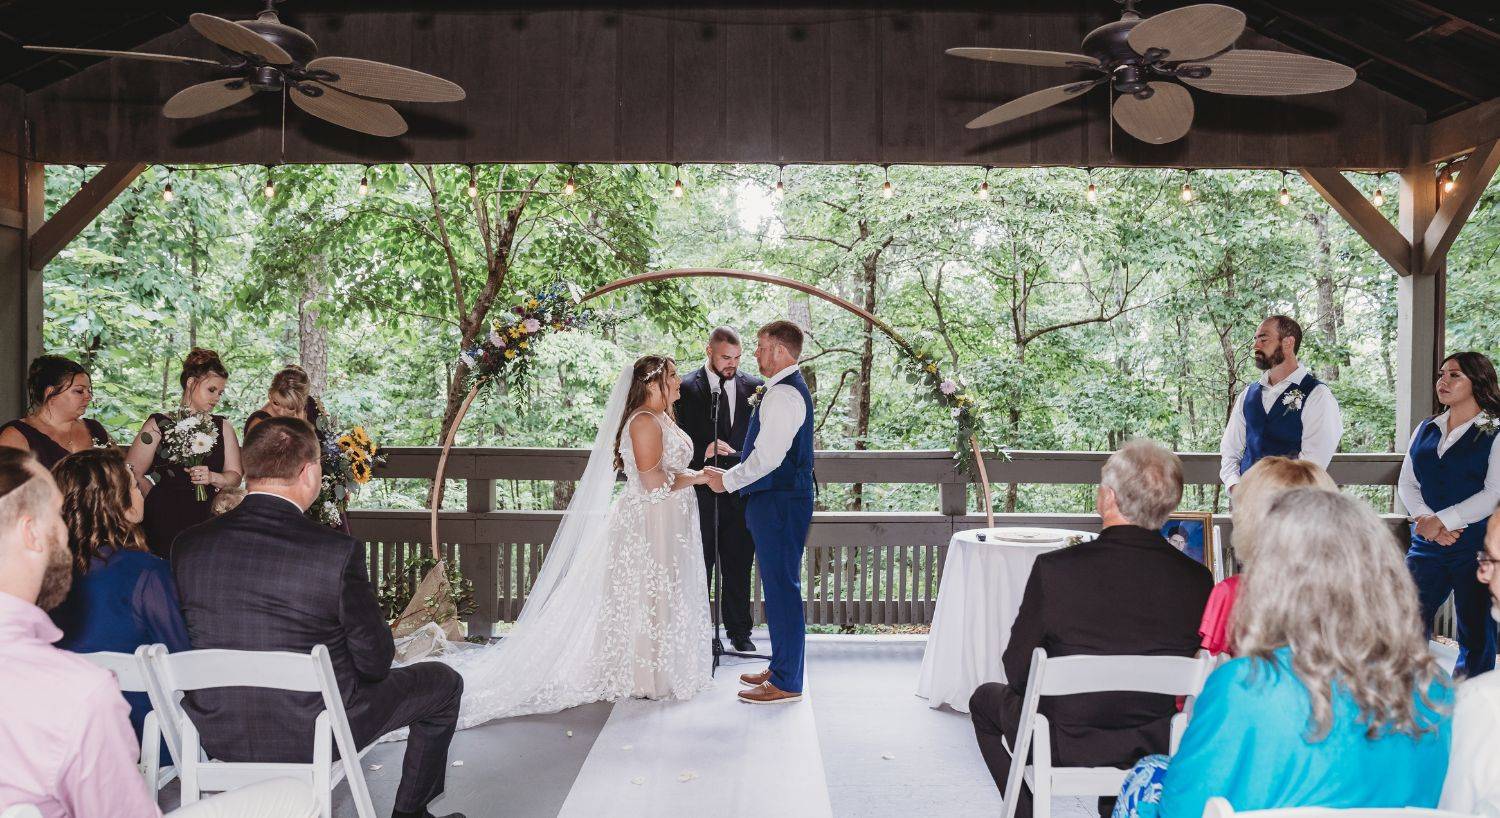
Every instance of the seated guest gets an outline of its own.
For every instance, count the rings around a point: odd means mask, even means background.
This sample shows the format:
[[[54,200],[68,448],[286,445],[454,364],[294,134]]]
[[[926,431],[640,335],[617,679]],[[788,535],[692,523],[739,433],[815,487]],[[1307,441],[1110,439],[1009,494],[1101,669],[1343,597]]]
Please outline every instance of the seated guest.
[[[30,408],[27,416],[0,425],[0,445],[30,451],[45,469],[49,469],[68,454],[110,444],[109,434],[97,421],[83,417],[92,398],[91,378],[86,369],[75,361],[57,355],[42,355],[31,362],[27,378],[27,392]]]
[[[1439,804],[1440,809],[1485,816],[1500,816],[1500,754],[1495,746],[1496,736],[1500,736],[1500,673],[1492,672],[1465,680],[1460,686],[1453,721],[1453,738],[1447,774]],[[1477,579],[1486,586],[1492,603],[1491,615],[1500,621],[1500,530],[1500,510],[1489,518],[1483,548],[1478,557]]]
[[[219,516],[237,507],[243,500],[246,494],[245,489],[238,487],[221,490],[214,497],[211,503],[211,511],[214,516]]]
[[[1182,465],[1173,453],[1150,441],[1136,439],[1111,456],[1103,468],[1096,501],[1103,531],[1097,539],[1038,556],[1031,572],[1003,659],[1007,683],[985,683],[971,696],[970,707],[979,747],[997,786],[1004,790],[1012,759],[1002,739],[1014,743],[1034,647],[1044,648],[1049,655],[1195,655],[1199,641],[1196,629],[1213,583],[1209,569],[1172,546],[1158,532],[1182,498]],[[1178,710],[1173,696],[1112,692],[1042,699],[1039,711],[1050,719],[1056,764],[1129,767],[1143,750],[1162,752],[1168,748],[1170,719]],[[1031,795],[1023,790],[1015,813],[1023,818],[1031,815]],[[1114,799],[1100,799],[1101,814],[1107,815]]]
[[[1233,542],[1235,558],[1243,564],[1248,562],[1253,551],[1254,529],[1273,498],[1289,488],[1312,487],[1337,492],[1337,487],[1324,469],[1309,461],[1270,455],[1257,462],[1242,478],[1236,489],[1233,512]],[[1228,637],[1230,620],[1239,584],[1239,575],[1233,575],[1217,584],[1210,595],[1199,630],[1203,648],[1214,654],[1235,653]]]
[[[241,452],[249,492],[237,508],[184,531],[175,542],[172,563],[193,648],[309,652],[318,644],[327,645],[356,743],[363,747],[390,731],[410,727],[401,781],[395,798],[395,816],[425,816],[428,804],[443,793],[449,745],[455,731],[462,687],[461,677],[449,666],[432,661],[392,670],[393,640],[368,577],[363,544],[303,516],[320,491],[320,448],[311,425],[297,418],[271,418],[254,425]],[[240,688],[195,691],[183,701],[207,752],[217,760],[307,763],[312,759],[314,720],[322,708],[318,695]]]
[[[1242,583],[1231,632],[1241,656],[1215,671],[1204,686],[1176,756],[1145,758],[1130,775],[1116,817],[1200,818],[1210,797],[1224,796],[1237,811],[1306,807],[1349,808],[1435,807],[1449,761],[1452,682],[1431,656],[1418,618],[1419,598],[1389,529],[1364,501],[1317,488],[1298,488],[1275,497],[1256,530],[1254,551]]]
[[[140,526],[145,502],[118,449],[99,449],[75,453],[61,460],[52,472],[63,498],[62,515],[67,527],[74,574],[72,589],[63,603],[51,611],[52,620],[64,633],[57,646],[77,653],[111,652],[132,653],[141,645],[161,643],[174,652],[190,649],[168,562],[148,552]],[[129,692],[130,718],[138,737],[151,706],[145,692]]]
[[[161,815],[136,766],[140,746],[130,727],[127,705],[112,674],[86,660],[51,645],[63,635],[43,612],[64,600],[72,580],[72,561],[67,547],[68,533],[59,513],[62,499],[50,475],[28,453],[0,446],[0,666],[4,672],[0,704],[0,811],[17,804],[35,805],[48,818],[110,816],[150,818]]]

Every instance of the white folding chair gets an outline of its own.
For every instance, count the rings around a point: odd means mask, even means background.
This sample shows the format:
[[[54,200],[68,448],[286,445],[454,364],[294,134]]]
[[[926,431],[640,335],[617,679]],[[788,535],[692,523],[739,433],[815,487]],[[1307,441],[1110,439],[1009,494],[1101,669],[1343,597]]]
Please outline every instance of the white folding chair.
[[[38,807],[30,804],[16,804],[7,808],[0,812],[0,818],[43,818],[42,814]]]
[[[98,652],[78,655],[111,672],[115,677],[122,692],[137,692],[151,694],[151,679],[146,657],[150,646],[142,645],[132,654],[116,652]],[[144,719],[138,766],[147,784],[149,792],[155,794],[178,774],[176,766],[161,766],[160,752],[162,733],[159,715],[154,708]],[[176,758],[177,748],[175,742],[169,742],[168,746]]]
[[[1014,818],[1022,785],[1031,788],[1035,818],[1049,818],[1053,795],[1118,796],[1128,771],[1112,767],[1053,767],[1049,720],[1037,710],[1041,697],[1100,692],[1140,692],[1189,697],[1186,708],[1171,719],[1169,751],[1174,753],[1188,722],[1194,700],[1213,668],[1213,659],[1203,650],[1194,658],[1166,656],[1101,656],[1083,655],[1049,658],[1043,648],[1034,649],[1004,797],[1004,818]],[[1025,763],[1029,749],[1033,760],[1031,764]]]
[[[316,645],[310,654],[224,650],[202,650],[168,653],[163,645],[153,645],[147,656],[158,689],[153,701],[164,720],[171,719],[182,747],[170,747],[178,761],[183,806],[197,802],[203,791],[223,791],[272,778],[291,777],[307,782],[317,797],[321,817],[332,818],[332,789],[346,777],[359,818],[375,818],[375,811],[360,763],[361,752],[354,741],[326,646]],[[253,687],[321,694],[325,708],[317,717],[314,730],[313,762],[309,763],[227,762],[207,758],[201,747],[198,732],[180,703],[184,692],[221,687]],[[340,761],[333,761],[333,746],[338,747]]]
[[[1236,816],[1259,818],[1473,818],[1463,813],[1442,810],[1421,808],[1348,808],[1340,809],[1315,807],[1287,808],[1236,812],[1224,797],[1213,797],[1206,803],[1202,818],[1229,818]]]

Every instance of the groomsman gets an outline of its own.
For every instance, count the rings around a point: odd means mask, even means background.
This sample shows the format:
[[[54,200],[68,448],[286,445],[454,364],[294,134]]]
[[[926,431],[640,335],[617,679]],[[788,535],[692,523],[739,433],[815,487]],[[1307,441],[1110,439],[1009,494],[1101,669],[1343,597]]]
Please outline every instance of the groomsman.
[[[750,398],[764,381],[738,371],[742,350],[740,335],[730,327],[718,327],[709,335],[706,364],[682,378],[681,395],[674,407],[677,424],[692,438],[695,452],[690,468],[702,469],[706,464],[726,469],[739,463],[739,453],[744,443],[751,413]],[[755,548],[745,520],[746,499],[736,493],[715,494],[708,486],[696,486],[705,559],[711,586],[715,562],[715,508],[717,504],[717,550],[722,559],[721,611],[727,634],[735,651],[754,652],[757,648],[750,639],[751,624],[750,577]],[[716,429],[711,408],[718,403]]]
[[[1264,374],[1236,398],[1221,441],[1221,480],[1231,493],[1243,474],[1262,458],[1273,455],[1308,460],[1326,469],[1337,449],[1343,430],[1340,408],[1329,387],[1318,380],[1297,358],[1303,334],[1302,327],[1290,317],[1278,315],[1265,319],[1258,328],[1253,343],[1254,363]]]

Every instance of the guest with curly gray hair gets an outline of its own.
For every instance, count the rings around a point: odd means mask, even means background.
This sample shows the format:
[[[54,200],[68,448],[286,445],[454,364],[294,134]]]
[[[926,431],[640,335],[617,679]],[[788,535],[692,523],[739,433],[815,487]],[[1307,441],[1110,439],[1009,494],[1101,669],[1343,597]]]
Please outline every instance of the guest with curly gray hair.
[[[1419,620],[1417,591],[1404,565],[1392,532],[1364,501],[1319,488],[1296,488],[1276,496],[1258,525],[1254,556],[1244,574],[1231,631],[1240,656],[1212,674],[1201,693],[1177,755],[1144,758],[1129,775],[1115,818],[1199,818],[1209,798],[1222,796],[1240,811],[1305,807],[1356,808],[1435,807],[1448,765],[1453,698],[1451,680],[1432,658]]]

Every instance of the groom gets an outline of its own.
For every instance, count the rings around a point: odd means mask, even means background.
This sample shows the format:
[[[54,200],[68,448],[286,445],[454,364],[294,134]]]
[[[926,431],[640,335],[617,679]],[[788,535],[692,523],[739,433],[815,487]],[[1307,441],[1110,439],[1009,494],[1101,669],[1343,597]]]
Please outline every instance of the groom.
[[[780,704],[802,700],[804,668],[805,628],[800,582],[801,563],[812,515],[814,496],[813,459],[813,401],[797,365],[804,337],[800,329],[789,321],[774,321],[759,329],[754,355],[766,385],[757,389],[739,465],[722,472],[709,470],[709,486],[715,491],[736,491],[747,498],[745,518],[753,539],[765,595],[765,608],[772,644],[772,660],[767,670],[739,677],[751,689],[739,692],[740,701],[752,704]]]

